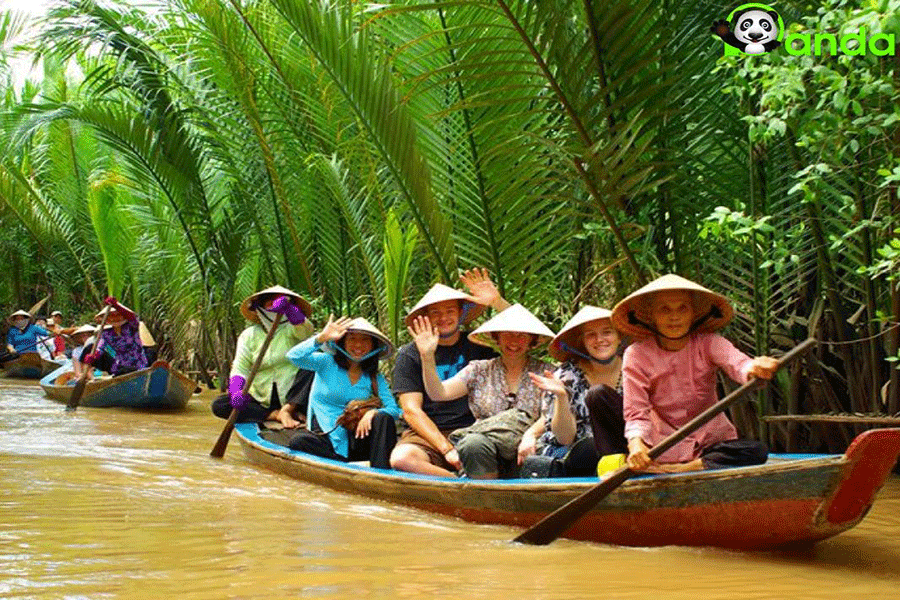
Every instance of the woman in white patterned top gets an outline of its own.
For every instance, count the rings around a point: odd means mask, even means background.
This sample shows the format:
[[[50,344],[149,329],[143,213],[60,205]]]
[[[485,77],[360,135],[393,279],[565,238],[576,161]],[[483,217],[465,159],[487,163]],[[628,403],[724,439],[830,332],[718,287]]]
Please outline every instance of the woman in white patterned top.
[[[468,335],[472,342],[493,346],[501,355],[495,359],[471,361],[463,370],[445,381],[440,380],[433,358],[439,335],[426,317],[418,317],[409,329],[422,358],[422,374],[426,392],[434,401],[449,401],[468,394],[470,408],[477,421],[473,426],[454,432],[450,439],[456,446],[466,475],[471,478],[487,479],[496,478],[515,464],[519,444],[525,430],[539,418],[542,392],[528,374],[543,373],[550,365],[529,356],[529,351],[553,338],[553,332],[522,306],[515,304],[502,312]]]

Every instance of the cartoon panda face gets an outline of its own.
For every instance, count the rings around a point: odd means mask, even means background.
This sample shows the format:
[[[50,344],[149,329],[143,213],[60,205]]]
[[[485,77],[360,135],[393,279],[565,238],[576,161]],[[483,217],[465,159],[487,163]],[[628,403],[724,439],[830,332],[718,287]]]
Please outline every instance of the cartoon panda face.
[[[747,44],[761,45],[777,39],[778,35],[778,26],[777,21],[772,14],[762,10],[748,10],[739,15],[734,27],[734,36],[740,41]]]

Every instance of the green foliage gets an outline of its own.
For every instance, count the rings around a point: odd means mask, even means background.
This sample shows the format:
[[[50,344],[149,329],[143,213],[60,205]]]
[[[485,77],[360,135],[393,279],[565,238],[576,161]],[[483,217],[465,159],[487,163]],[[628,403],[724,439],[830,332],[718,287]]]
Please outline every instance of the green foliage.
[[[48,68],[41,86],[8,93],[0,120],[0,258],[17,267],[0,302],[23,303],[52,287],[58,303],[93,311],[106,286],[140,309],[172,357],[227,373],[236,335],[244,326],[236,307],[251,292],[275,283],[287,285],[312,301],[316,323],[330,312],[368,316],[401,342],[403,314],[436,279],[454,286],[459,268],[488,267],[506,299],[524,303],[557,328],[584,302],[609,306],[656,273],[679,272],[728,295],[738,310],[727,334],[749,353],[773,353],[811,334],[844,344],[822,354],[827,385],[854,410],[870,409],[898,348],[878,329],[897,320],[900,105],[896,61],[874,56],[794,57],[782,52],[723,60],[718,39],[670,32],[704,31],[733,6],[719,3],[481,0],[368,4],[347,0],[173,0],[143,11],[128,4],[72,0],[56,7],[36,45]],[[790,2],[778,8],[793,31],[899,33],[898,0],[858,2],[832,0],[819,7]],[[762,409],[787,410],[798,390],[787,380]],[[0,20],[0,41],[8,38],[16,23]],[[822,411],[821,392],[805,408]]]

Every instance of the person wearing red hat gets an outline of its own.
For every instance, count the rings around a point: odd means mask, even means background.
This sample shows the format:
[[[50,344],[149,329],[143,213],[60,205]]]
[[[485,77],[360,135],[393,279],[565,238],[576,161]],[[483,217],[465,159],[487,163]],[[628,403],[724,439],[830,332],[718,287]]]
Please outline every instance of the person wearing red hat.
[[[665,275],[641,288],[618,303],[613,311],[612,320],[618,330],[637,339],[625,351],[622,370],[624,399],[625,435],[628,440],[628,466],[637,471],[660,472],[678,472],[758,464],[767,461],[768,451],[763,443],[750,440],[739,440],[736,429],[723,412],[653,461],[648,454],[649,449],[718,401],[716,393],[716,374],[720,368],[734,381],[744,384],[752,377],[771,379],[779,363],[771,357],[749,357],[716,332],[726,325],[733,316],[733,308],[725,297],[677,275]]]
[[[89,355],[83,358],[83,362],[116,376],[146,368],[148,364],[139,335],[139,320],[136,313],[123,305],[115,298],[111,296],[105,299],[106,306],[94,316],[99,323],[106,315],[106,325],[103,331],[97,331],[96,337],[97,341]]]

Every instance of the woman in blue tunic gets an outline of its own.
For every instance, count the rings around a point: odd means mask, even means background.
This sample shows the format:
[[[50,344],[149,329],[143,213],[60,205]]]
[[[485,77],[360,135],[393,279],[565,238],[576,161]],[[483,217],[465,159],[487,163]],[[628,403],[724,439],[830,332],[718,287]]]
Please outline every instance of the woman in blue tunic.
[[[308,431],[301,431],[290,439],[289,446],[293,449],[340,461],[369,460],[371,467],[390,469],[389,456],[396,442],[396,420],[400,415],[400,410],[383,375],[378,372],[378,360],[390,356],[393,350],[391,343],[385,335],[363,318],[351,319],[344,317],[335,321],[331,315],[322,332],[293,347],[286,356],[295,365],[315,372],[307,412]],[[376,395],[381,401],[383,407],[366,411],[350,437],[349,432],[336,424],[348,403],[354,400],[364,400]]]
[[[7,318],[10,328],[7,333],[6,353],[0,358],[0,362],[6,362],[18,358],[21,354],[38,352],[37,345],[39,339],[51,336],[49,331],[33,323],[33,318],[31,314],[23,310],[18,310]]]

